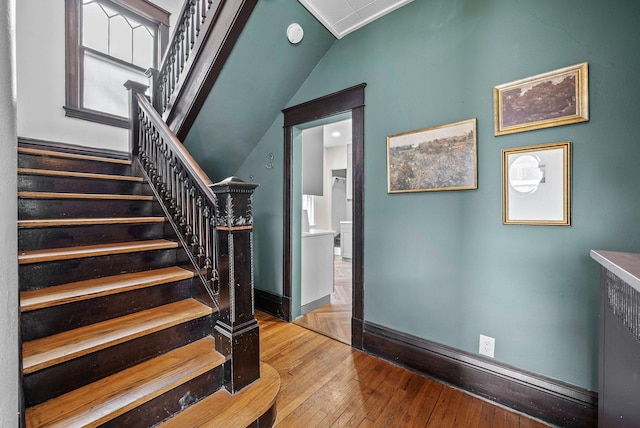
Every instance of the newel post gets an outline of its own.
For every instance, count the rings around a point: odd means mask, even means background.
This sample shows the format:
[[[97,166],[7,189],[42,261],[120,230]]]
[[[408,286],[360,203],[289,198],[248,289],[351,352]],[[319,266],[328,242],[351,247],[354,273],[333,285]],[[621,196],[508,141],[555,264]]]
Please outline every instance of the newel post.
[[[130,124],[129,147],[129,152],[133,159],[138,154],[139,132],[140,123],[139,116],[140,111],[137,99],[137,94],[144,94],[148,88],[148,86],[138,82],[130,80],[128,80],[124,85],[129,92],[129,110]]]
[[[150,80],[151,94],[151,103],[155,110],[162,116],[162,89],[160,85],[159,78],[159,70],[152,68],[148,68],[145,73]]]
[[[229,358],[225,364],[224,377],[225,388],[233,394],[260,377],[259,328],[254,313],[253,254],[252,230],[253,226],[252,207],[253,192],[257,185],[252,183],[247,183],[235,177],[231,177],[210,186],[217,200],[215,213],[219,284],[220,317],[215,326],[216,349]]]

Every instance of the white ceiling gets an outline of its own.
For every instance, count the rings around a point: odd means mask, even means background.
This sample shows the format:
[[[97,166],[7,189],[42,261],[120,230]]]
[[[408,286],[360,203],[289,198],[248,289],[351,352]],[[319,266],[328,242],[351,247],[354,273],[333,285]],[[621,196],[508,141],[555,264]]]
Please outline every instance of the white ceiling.
[[[324,147],[328,148],[351,144],[352,136],[352,120],[350,119],[345,120],[324,125]]]
[[[338,39],[387,14],[413,1],[414,0],[298,0],[306,8]]]

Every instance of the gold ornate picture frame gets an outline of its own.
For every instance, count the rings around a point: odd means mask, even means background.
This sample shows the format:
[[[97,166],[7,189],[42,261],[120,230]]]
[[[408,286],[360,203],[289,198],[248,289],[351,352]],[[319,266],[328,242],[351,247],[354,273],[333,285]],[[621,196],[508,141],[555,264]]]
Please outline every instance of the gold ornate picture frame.
[[[387,163],[388,193],[428,192],[432,191],[477,189],[477,143],[476,118],[468,120],[387,136]]]
[[[571,224],[571,141],[561,142],[502,150],[503,210],[503,224],[546,225],[567,226]]]
[[[582,63],[500,85],[494,87],[494,132],[495,136],[575,123],[589,121],[588,80],[588,62]]]

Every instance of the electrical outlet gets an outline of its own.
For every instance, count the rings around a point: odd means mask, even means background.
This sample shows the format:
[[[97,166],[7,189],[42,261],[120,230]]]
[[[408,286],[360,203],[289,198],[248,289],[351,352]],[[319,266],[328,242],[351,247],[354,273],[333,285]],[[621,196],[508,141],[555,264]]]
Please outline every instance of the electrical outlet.
[[[495,344],[495,338],[489,337],[481,334],[479,342],[479,354],[494,358]]]

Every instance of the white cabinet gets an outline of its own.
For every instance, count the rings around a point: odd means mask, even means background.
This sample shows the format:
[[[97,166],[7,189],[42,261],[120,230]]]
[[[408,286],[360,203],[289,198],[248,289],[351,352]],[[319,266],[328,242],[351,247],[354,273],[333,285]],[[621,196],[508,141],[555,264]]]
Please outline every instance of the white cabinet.
[[[352,243],[353,239],[352,228],[352,221],[340,221],[340,235],[341,255],[343,259],[352,259]]]
[[[308,129],[302,131],[302,194],[307,195],[323,196],[323,173],[324,168],[323,159],[324,152],[323,139],[323,129],[320,127]]]
[[[304,307],[315,309],[314,308],[330,302],[330,296],[333,292],[334,280],[334,265],[333,242],[334,232],[330,230],[312,230],[309,232],[302,233],[301,246],[301,302],[303,313],[306,312]]]

